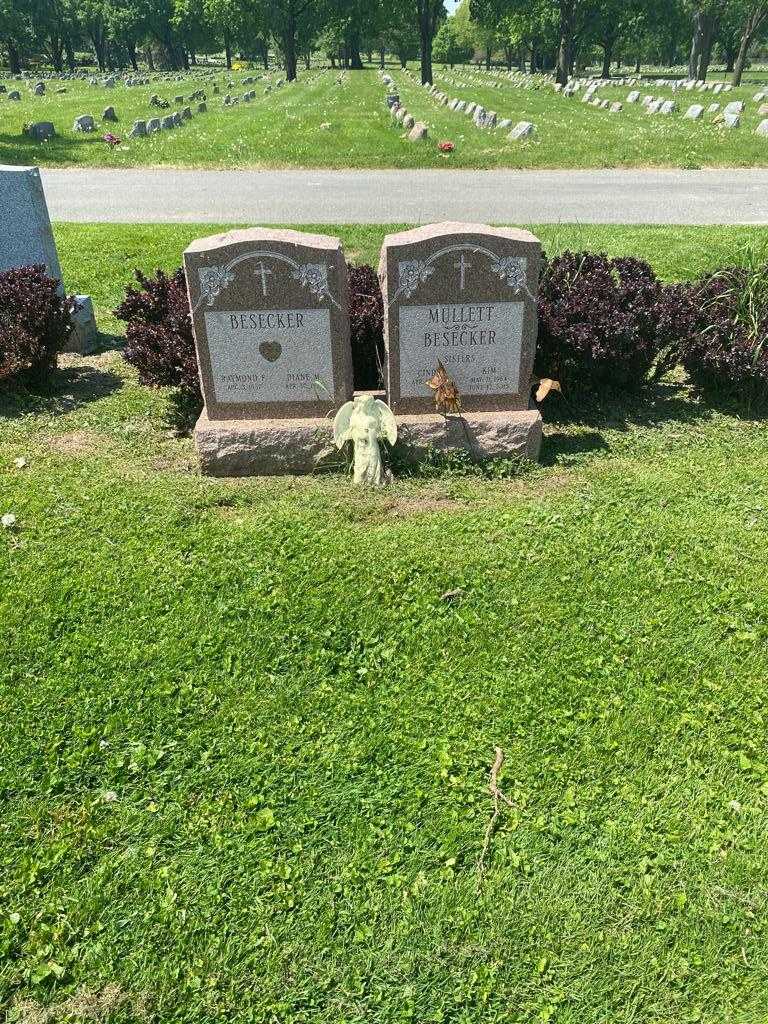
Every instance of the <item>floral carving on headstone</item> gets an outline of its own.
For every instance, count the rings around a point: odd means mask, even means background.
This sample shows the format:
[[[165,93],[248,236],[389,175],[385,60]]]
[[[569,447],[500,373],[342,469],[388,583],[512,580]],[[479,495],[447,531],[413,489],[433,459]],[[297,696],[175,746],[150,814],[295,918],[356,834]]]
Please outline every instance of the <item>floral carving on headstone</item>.
[[[513,256],[500,256],[491,260],[491,270],[510,287],[517,290],[525,288],[527,268],[525,258]]]
[[[297,266],[292,273],[292,278],[300,283],[302,287],[308,288],[311,294],[319,298],[330,297],[328,287],[327,267],[322,264],[306,264]]]
[[[234,279],[234,275],[228,267],[222,266],[212,266],[199,269],[199,274],[201,289],[201,298],[211,307],[220,293],[228,287]]]
[[[398,264],[399,275],[399,287],[398,292],[404,294],[406,298],[410,298],[418,288],[419,284],[424,283],[434,272],[434,268],[426,261],[405,261]]]

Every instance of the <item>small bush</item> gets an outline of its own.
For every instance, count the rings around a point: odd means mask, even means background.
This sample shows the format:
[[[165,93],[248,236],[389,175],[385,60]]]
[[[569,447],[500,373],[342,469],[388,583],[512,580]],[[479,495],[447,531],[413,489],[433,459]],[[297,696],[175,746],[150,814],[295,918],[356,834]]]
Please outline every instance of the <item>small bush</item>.
[[[199,409],[202,405],[196,353],[184,273],[181,268],[170,275],[158,269],[151,278],[136,270],[135,275],[139,287],[128,286],[123,303],[115,310],[115,315],[127,323],[124,358],[138,370],[141,383],[153,387],[171,386],[179,389],[186,404]],[[350,283],[349,306],[354,379],[356,389],[374,389],[381,386],[383,359],[383,304],[377,277],[371,266],[349,267]]]
[[[662,352],[675,346],[680,327],[675,309],[675,290],[665,288],[648,263],[631,257],[610,259],[606,254],[566,252],[544,264],[538,300],[539,326],[536,363],[537,375],[559,379],[569,390],[602,388],[606,386],[629,388],[641,386]]]
[[[185,401],[201,409],[202,403],[197,360],[184,272],[180,268],[169,275],[158,269],[151,278],[138,271],[134,273],[140,288],[129,286],[122,304],[115,311],[115,315],[127,323],[124,358],[138,370],[141,383],[151,387],[174,387],[179,389]]]
[[[354,387],[361,390],[373,390],[383,387],[384,346],[383,337],[383,301],[377,274],[370,265],[353,266],[348,263],[349,281],[349,308]]]
[[[689,300],[693,316],[681,348],[682,363],[693,378],[703,384],[735,393],[749,400],[764,400],[768,398],[768,264],[764,254],[758,258],[749,252],[744,265],[726,268],[702,279],[689,287]]]
[[[73,300],[59,294],[60,282],[48,276],[44,264],[13,269],[0,273],[0,381],[13,381],[28,384],[42,384],[56,366],[57,353],[63,349],[72,329]]]

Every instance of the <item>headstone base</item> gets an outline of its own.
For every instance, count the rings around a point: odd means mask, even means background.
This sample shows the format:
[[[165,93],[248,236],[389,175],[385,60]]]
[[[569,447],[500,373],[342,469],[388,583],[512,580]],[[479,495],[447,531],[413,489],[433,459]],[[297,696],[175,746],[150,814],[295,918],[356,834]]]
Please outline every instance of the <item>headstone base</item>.
[[[333,444],[332,420],[324,418],[239,420],[210,420],[204,409],[195,425],[194,436],[203,476],[230,477],[312,474],[317,466],[317,456]]]
[[[316,471],[319,455],[333,446],[332,420],[324,418],[241,420],[210,420],[204,409],[196,423],[194,435],[201,471],[205,476],[224,477],[291,475],[308,475]],[[527,411],[479,412],[445,416],[434,413],[398,416],[398,447],[406,458],[419,461],[432,451],[464,450],[476,461],[521,457],[537,461],[542,441],[542,416],[536,409]]]
[[[519,411],[486,411],[444,416],[436,413],[397,416],[398,442],[406,456],[417,461],[430,450],[445,451],[463,449],[476,461],[522,456],[534,461],[538,460],[543,434],[542,416],[538,410]]]

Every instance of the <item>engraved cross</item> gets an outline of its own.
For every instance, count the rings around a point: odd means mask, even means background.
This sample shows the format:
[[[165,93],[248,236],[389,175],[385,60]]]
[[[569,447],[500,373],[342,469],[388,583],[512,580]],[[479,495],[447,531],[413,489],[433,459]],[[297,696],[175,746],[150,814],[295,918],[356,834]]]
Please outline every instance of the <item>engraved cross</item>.
[[[263,295],[267,296],[267,276],[271,276],[273,272],[265,267],[264,262],[260,261],[257,267],[258,275],[261,280]]]
[[[465,271],[473,266],[466,259],[463,253],[462,253],[459,261],[453,265],[455,268],[460,270],[460,290],[463,291],[465,286]]]

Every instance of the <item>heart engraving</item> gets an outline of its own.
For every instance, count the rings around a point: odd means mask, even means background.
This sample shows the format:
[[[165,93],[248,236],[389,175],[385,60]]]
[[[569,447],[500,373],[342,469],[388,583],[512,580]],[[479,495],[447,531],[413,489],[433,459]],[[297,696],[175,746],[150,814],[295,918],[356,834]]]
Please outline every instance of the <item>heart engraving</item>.
[[[282,347],[278,341],[265,341],[260,344],[259,349],[260,352],[263,357],[270,362],[275,362],[282,355]]]

